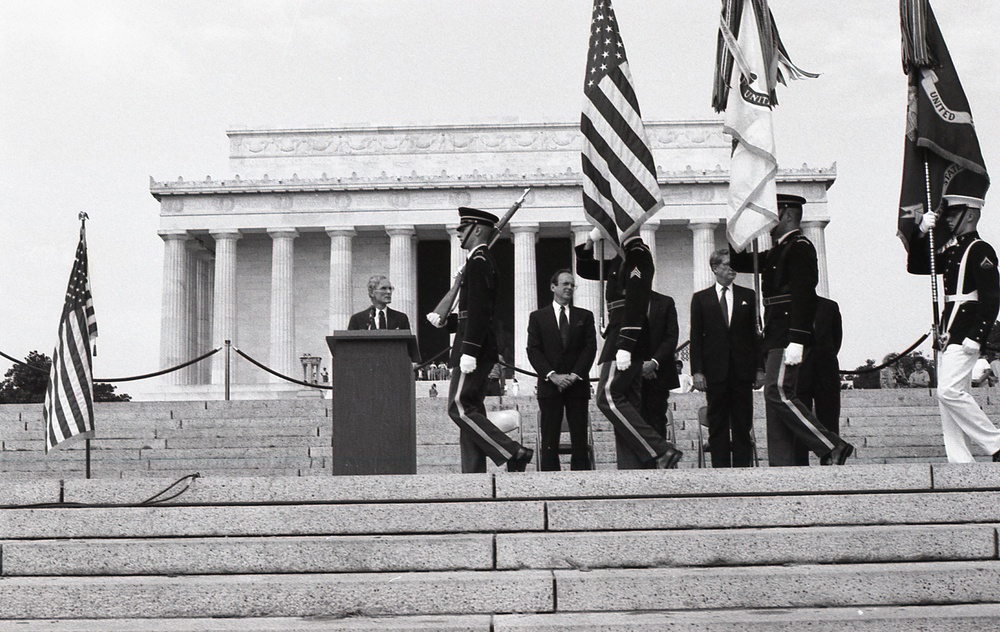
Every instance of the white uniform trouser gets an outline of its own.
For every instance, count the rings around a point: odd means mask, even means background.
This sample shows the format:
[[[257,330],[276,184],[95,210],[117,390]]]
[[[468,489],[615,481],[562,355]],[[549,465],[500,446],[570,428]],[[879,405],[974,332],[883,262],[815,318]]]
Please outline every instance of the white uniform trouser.
[[[952,463],[970,463],[975,461],[968,447],[966,437],[970,438],[984,448],[990,455],[1000,450],[1000,432],[978,405],[970,393],[973,369],[979,354],[966,354],[961,345],[952,344],[947,346],[940,359],[937,394],[942,421],[944,442],[948,461]]]

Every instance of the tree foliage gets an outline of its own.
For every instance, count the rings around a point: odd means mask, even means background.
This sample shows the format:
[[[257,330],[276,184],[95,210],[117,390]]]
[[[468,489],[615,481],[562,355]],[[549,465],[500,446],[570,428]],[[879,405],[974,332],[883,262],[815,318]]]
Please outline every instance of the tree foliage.
[[[0,404],[31,403],[43,403],[52,361],[48,356],[37,351],[31,351],[26,357],[24,363],[15,363],[5,374],[5,378],[0,384]],[[131,397],[127,394],[115,394],[116,387],[106,383],[94,383],[94,402],[105,402],[131,401]]]

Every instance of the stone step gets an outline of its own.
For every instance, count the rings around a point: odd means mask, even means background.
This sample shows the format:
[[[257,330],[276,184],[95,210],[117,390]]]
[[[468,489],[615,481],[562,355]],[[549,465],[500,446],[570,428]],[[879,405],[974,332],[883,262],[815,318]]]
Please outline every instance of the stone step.
[[[556,501],[546,503],[549,531],[679,529],[684,528],[725,528],[894,524],[898,525],[934,523],[1000,522],[1000,492],[977,492],[886,494],[869,494],[862,497],[851,494],[705,498],[668,498]]]
[[[500,502],[301,505],[87,508],[61,509],[10,509],[4,511],[4,519],[0,524],[0,539],[125,538],[236,536],[353,535],[469,533],[543,530],[545,526],[545,504],[538,501]]]
[[[928,604],[1000,603],[1000,561],[990,561],[878,564],[819,565],[678,569],[618,569],[579,571],[554,571],[558,605],[561,612],[629,611],[700,608],[705,605],[707,595],[713,608],[801,608],[865,606],[914,606]]]
[[[40,619],[0,621],[0,631],[6,632],[16,630],[31,632],[179,632],[189,631],[208,632],[378,632],[382,631],[413,632],[492,632],[492,615],[431,615],[367,617],[318,615],[311,617],[222,618],[104,619]]]
[[[697,630],[703,632],[786,632],[790,630],[809,630],[813,632],[837,632],[850,629],[854,632],[892,632],[900,630],[946,632],[961,632],[993,629],[1000,618],[1000,604],[964,604],[956,605],[887,606],[838,608],[744,609],[692,611],[580,613],[526,614],[498,615],[493,618],[492,632],[662,632],[666,630]]]
[[[2,576],[159,575],[398,572],[461,570],[573,569],[811,564],[884,563],[919,561],[996,560],[996,528],[984,525],[938,526],[767,529],[497,534],[469,534],[403,536],[240,537],[210,538],[46,540],[4,542]]]
[[[3,543],[3,577],[28,576],[261,574],[288,573],[345,573],[486,570],[494,570],[493,534],[453,534],[449,535],[393,536],[342,536],[231,538],[40,540]]]
[[[554,607],[554,587],[550,571],[461,571],[457,572],[271,575],[211,575],[172,577],[12,577],[0,582],[0,619],[85,618],[248,617],[321,617],[453,614],[488,614],[496,612],[551,612]]]

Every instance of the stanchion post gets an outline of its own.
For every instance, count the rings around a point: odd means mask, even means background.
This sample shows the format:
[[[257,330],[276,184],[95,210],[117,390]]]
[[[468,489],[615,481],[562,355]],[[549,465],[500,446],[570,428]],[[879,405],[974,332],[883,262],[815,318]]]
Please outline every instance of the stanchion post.
[[[85,439],[85,449],[86,455],[85,459],[86,463],[86,479],[91,479],[91,444],[90,439]]]
[[[230,359],[231,341],[227,339],[225,343],[224,379],[224,397],[225,401],[230,401]]]

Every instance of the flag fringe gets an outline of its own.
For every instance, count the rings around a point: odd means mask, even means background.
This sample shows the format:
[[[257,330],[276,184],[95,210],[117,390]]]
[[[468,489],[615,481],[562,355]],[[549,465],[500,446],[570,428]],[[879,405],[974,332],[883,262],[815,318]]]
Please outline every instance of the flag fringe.
[[[928,0],[900,0],[901,39],[902,51],[902,64],[904,73],[908,74],[915,68],[922,68],[938,66],[939,61],[934,57],[928,36],[928,18],[933,15]]]
[[[797,80],[808,78],[817,78],[819,74],[805,71],[794,64],[782,42],[773,17],[766,0],[747,0],[753,3],[767,73],[767,89],[773,105],[777,105],[776,87],[778,83],[786,84],[785,75],[790,79]],[[730,88],[730,82],[734,64],[743,68],[744,64],[737,61],[742,55],[735,45],[739,35],[739,27],[744,7],[744,0],[724,0],[720,20],[712,101],[712,106],[716,112],[722,112],[726,110]]]

